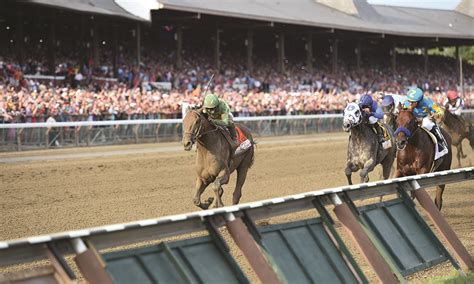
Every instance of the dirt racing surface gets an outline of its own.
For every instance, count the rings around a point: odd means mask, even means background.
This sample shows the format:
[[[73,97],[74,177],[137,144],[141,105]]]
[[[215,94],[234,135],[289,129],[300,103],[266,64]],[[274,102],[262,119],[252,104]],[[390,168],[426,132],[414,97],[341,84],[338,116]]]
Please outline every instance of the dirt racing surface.
[[[163,143],[138,145],[67,149],[14,153],[0,153],[0,240],[18,238],[116,223],[120,223],[199,210],[193,204],[195,174],[194,169],[195,152],[184,152],[178,143]],[[312,136],[260,138],[254,165],[250,171],[243,189],[242,203],[344,185],[346,181],[344,171],[346,156],[347,134],[339,133]],[[474,182],[470,181],[457,184],[448,185],[445,191],[443,213],[470,253],[474,255]],[[223,202],[230,206],[235,179],[233,175],[230,182],[225,188]],[[465,140],[464,148],[469,158],[462,161],[464,167],[469,166],[474,154]],[[371,181],[380,179],[381,170],[379,165],[370,176]],[[214,196],[210,188],[202,197]],[[360,177],[355,173],[353,180],[358,183]],[[428,190],[432,196],[434,190]]]

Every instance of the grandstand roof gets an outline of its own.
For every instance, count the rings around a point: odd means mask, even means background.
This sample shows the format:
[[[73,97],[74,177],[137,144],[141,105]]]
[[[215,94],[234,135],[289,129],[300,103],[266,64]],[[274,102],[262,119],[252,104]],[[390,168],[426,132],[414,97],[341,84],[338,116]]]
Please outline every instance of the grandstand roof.
[[[148,21],[145,19],[129,12],[117,4],[116,4],[114,0],[21,0],[19,1],[25,3],[38,4],[53,7],[64,9],[77,11],[89,13],[106,15],[111,16],[116,16],[126,18],[133,20],[144,21]]]
[[[467,14],[456,11],[440,10],[377,5],[370,5],[364,0],[346,0],[342,1],[312,0],[236,0],[229,1],[216,0],[157,0],[163,9],[193,12],[221,16],[225,16],[300,25],[333,28],[347,30],[419,37],[434,37],[466,39],[474,39],[474,18]]]

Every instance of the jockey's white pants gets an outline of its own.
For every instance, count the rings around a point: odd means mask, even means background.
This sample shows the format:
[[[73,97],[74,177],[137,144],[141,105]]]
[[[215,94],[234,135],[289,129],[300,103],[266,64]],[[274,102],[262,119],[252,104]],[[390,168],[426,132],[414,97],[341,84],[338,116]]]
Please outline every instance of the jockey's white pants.
[[[432,130],[433,126],[435,126],[435,123],[433,122],[429,116],[427,116],[423,118],[422,122],[422,126],[430,131]]]
[[[369,120],[369,124],[374,124],[378,122],[378,119],[376,117],[372,116],[370,116],[368,120]]]

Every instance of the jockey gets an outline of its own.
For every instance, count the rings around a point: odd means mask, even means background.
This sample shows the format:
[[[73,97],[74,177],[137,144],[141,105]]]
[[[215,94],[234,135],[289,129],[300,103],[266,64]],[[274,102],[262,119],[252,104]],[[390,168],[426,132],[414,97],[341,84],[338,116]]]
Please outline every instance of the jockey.
[[[432,115],[433,116],[443,117],[444,113],[443,109],[429,97],[423,95],[423,91],[419,88],[411,88],[407,94],[407,99],[405,102],[404,107],[408,109],[412,109],[413,115],[417,118],[422,120],[422,126],[427,129],[434,134],[438,141],[438,149],[441,156],[448,152],[447,144],[439,128],[436,124],[432,119]]]
[[[462,116],[461,115],[462,110],[464,106],[464,102],[463,99],[458,96],[457,92],[453,90],[449,90],[447,93],[447,97],[444,102],[444,104],[445,108],[458,117]]]
[[[237,140],[236,135],[237,137],[235,126],[233,120],[233,116],[228,105],[224,100],[220,99],[214,94],[206,94],[204,101],[203,112],[207,114],[210,120],[218,126],[225,127],[227,128],[233,141],[237,144]]]
[[[374,101],[370,95],[365,94],[360,98],[359,105],[361,109],[368,117],[369,124],[376,130],[377,134],[379,137],[380,143],[384,143],[384,133],[380,126],[377,122],[382,119],[383,119],[383,112],[376,101]]]
[[[382,98],[381,106],[382,104],[382,109],[384,113],[395,113],[397,109],[395,107],[395,103],[394,99],[391,95],[387,95]]]

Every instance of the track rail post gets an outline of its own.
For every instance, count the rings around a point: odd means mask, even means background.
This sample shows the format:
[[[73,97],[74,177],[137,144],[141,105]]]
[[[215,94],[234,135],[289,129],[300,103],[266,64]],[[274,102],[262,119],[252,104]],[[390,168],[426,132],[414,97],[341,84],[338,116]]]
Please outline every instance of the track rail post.
[[[474,264],[472,259],[469,253],[455,233],[436,206],[428,194],[425,189],[420,188],[419,184],[416,180],[412,180],[409,185],[415,197],[424,209],[435,226],[439,232],[443,237],[450,247],[454,253],[461,266],[465,270],[474,270]]]
[[[400,283],[392,271],[389,265],[377,249],[365,232],[362,226],[354,215],[347,203],[343,202],[335,192],[331,196],[331,200],[335,206],[333,210],[337,217],[349,234],[352,237],[360,251],[364,256],[373,269],[381,283]]]
[[[269,263],[263,252],[247,229],[243,221],[239,218],[235,218],[234,214],[228,213],[225,217],[227,227],[232,238],[243,253],[262,283],[283,283],[276,272]]]

